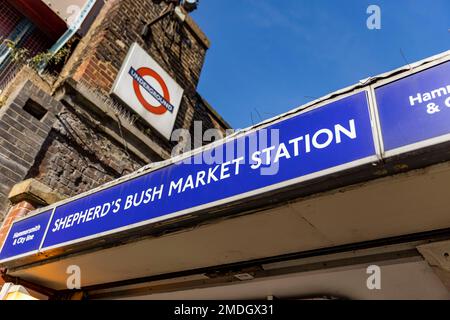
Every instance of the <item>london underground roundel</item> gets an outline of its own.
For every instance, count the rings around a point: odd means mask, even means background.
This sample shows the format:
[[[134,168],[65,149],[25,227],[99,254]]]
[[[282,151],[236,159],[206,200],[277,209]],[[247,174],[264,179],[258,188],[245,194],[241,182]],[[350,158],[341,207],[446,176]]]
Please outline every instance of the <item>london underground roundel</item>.
[[[138,81],[134,80],[133,83],[134,90],[141,104],[149,111],[155,114],[160,115],[166,113],[167,109],[161,104],[159,106],[155,106],[148,102],[143,95],[141,91],[140,85]],[[153,70],[149,68],[143,68],[137,69],[137,74],[142,77],[149,76],[153,78],[158,82],[162,89],[163,93],[163,97],[166,101],[170,102],[170,94],[166,84],[160,75]]]
[[[112,94],[119,98],[157,130],[165,137],[169,140],[171,135],[183,94],[183,90],[153,58],[143,49],[139,45],[135,43],[131,48],[117,78],[112,90]]]

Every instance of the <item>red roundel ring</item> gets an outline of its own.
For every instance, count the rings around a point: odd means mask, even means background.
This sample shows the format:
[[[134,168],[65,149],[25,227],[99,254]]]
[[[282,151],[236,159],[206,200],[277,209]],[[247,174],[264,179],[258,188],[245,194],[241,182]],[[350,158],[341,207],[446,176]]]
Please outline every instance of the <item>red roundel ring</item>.
[[[162,115],[166,113],[167,109],[163,105],[155,106],[151,104],[146,100],[142,94],[140,84],[134,79],[133,84],[134,90],[139,101],[143,106],[147,110],[152,113],[158,115]],[[149,68],[144,67],[137,70],[137,74],[144,78],[145,76],[149,76],[153,78],[158,82],[161,87],[163,91],[163,96],[166,101],[170,101],[170,95],[167,86],[161,76],[153,70]]]

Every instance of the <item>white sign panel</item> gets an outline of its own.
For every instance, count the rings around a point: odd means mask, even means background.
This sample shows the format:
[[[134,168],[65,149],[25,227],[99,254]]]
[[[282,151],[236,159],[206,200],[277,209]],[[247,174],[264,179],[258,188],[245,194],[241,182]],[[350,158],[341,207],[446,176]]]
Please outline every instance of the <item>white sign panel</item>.
[[[170,139],[179,109],[184,90],[163,69],[145,50],[136,43],[134,43],[129,52],[112,89],[112,93],[131,108],[167,139]]]

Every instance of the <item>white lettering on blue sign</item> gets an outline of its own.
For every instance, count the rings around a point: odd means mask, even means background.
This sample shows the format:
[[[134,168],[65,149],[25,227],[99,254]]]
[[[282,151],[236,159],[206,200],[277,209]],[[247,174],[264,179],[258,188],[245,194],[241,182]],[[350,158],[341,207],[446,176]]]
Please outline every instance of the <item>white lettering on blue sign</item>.
[[[431,92],[419,93],[417,95],[409,97],[411,107],[416,105],[416,103],[421,104],[424,102],[430,101],[439,97],[450,95],[450,85],[447,85],[449,86],[439,88],[432,91]]]
[[[129,210],[180,194],[191,191],[238,176],[242,172],[241,167],[247,162],[243,156],[239,158],[213,166],[207,169],[168,182],[168,188],[166,189],[164,184],[159,186],[153,187],[131,194],[124,196],[124,202],[121,198],[74,213],[65,216],[54,221],[52,231],[53,233],[104,218],[111,213],[117,213],[121,211],[125,214]],[[357,124],[355,119],[351,119],[346,123],[335,124],[332,129],[325,128],[321,129],[316,132],[300,136],[290,139],[288,143],[279,143],[254,152],[250,156],[251,163],[250,168],[253,170],[258,170],[263,166],[269,166],[284,159],[287,160],[330,147],[333,144],[340,144],[345,140],[353,140],[357,139]]]
[[[426,109],[427,113],[431,115],[440,112],[441,110],[439,105],[435,103],[431,103],[430,101],[443,97],[450,95],[450,84],[433,90],[428,92],[420,93],[416,93],[418,94],[409,97],[409,101],[411,106],[413,107],[417,105],[423,104],[425,102],[430,102],[426,105]],[[449,107],[449,99],[447,98],[445,102],[445,106]]]

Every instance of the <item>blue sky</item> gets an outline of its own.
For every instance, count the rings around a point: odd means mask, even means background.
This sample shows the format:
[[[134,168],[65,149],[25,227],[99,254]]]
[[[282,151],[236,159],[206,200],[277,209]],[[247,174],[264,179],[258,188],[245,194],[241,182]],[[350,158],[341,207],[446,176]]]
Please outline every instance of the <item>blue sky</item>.
[[[406,64],[401,51],[410,63],[450,49],[450,0],[386,0],[380,1],[350,0],[237,0],[201,0],[199,9],[193,13],[194,18],[213,43],[207,56],[198,90],[234,128],[243,128],[299,106],[307,102],[357,82],[362,79],[391,70]],[[369,15],[365,12],[370,4],[380,5],[382,30],[370,30],[365,26]]]

